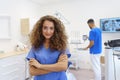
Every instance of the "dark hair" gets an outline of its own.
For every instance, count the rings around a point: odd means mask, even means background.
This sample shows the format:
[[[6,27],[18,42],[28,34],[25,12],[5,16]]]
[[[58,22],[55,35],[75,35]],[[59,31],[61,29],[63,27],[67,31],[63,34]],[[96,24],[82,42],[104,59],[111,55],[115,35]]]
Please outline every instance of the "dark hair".
[[[94,23],[94,20],[92,19],[90,19],[86,22],[89,23]]]
[[[65,28],[62,22],[58,19],[53,16],[47,15],[42,17],[37,21],[37,22],[34,27],[30,35],[30,37],[31,45],[34,46],[35,49],[37,49],[44,43],[45,39],[45,38],[42,33],[42,30],[44,21],[48,20],[49,21],[53,22],[55,27],[55,30],[53,35],[50,39],[50,48],[52,49],[61,50],[59,51],[64,50],[65,50],[67,46],[67,37],[65,32]]]

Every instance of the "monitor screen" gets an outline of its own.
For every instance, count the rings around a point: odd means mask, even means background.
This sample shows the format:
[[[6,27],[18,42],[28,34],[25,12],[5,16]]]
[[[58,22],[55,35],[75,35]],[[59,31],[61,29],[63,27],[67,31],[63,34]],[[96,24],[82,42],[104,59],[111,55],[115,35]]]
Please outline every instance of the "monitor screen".
[[[108,18],[100,19],[100,27],[103,32],[120,32],[120,17],[118,18]]]

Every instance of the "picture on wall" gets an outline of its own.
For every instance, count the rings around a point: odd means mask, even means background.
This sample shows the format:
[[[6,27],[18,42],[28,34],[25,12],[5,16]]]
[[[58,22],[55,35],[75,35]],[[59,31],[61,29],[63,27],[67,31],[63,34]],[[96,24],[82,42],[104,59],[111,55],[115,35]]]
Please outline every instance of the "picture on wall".
[[[108,18],[100,19],[100,27],[103,32],[120,32],[120,17],[118,18]]]

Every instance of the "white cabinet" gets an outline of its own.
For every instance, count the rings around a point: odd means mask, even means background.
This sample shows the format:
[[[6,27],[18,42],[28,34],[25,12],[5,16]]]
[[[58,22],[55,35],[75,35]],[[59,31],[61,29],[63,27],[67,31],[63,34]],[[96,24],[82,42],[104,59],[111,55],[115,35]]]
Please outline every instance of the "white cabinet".
[[[81,69],[91,69],[90,55],[88,50],[76,50],[71,52],[71,56],[69,60],[70,62],[71,60],[72,64],[70,67],[74,67],[76,69],[80,68]]]
[[[18,55],[9,57],[3,58],[0,59],[0,80],[25,80],[25,67],[26,69],[25,60],[25,55],[27,54],[22,54]]]
[[[114,49],[112,48],[106,47],[105,50],[105,80],[120,80],[120,61],[119,56],[120,58],[120,52],[118,52],[114,50],[115,48]]]

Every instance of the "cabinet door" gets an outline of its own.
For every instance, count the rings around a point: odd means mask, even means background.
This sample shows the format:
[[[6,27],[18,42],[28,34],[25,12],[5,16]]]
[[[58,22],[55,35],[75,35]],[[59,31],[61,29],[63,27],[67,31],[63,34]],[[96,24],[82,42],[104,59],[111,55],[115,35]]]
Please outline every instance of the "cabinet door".
[[[25,58],[26,54],[21,54],[23,55],[19,55],[18,58],[19,66],[18,64],[19,70],[18,74],[19,76],[19,80],[25,80],[26,74],[26,65],[25,60],[26,62]]]
[[[22,35],[28,35],[30,30],[29,29],[29,24],[30,26],[29,22],[30,24],[29,19],[30,18],[23,18],[25,19],[21,19],[21,31]]]
[[[116,77],[115,75],[116,79],[116,80],[120,80],[120,58],[119,60],[118,56],[114,56],[114,66],[115,68],[114,69],[116,73],[115,72]]]
[[[21,54],[23,55],[19,55],[5,58],[1,59],[0,60],[0,65],[1,63],[0,68],[0,80],[25,80],[25,54]]]

